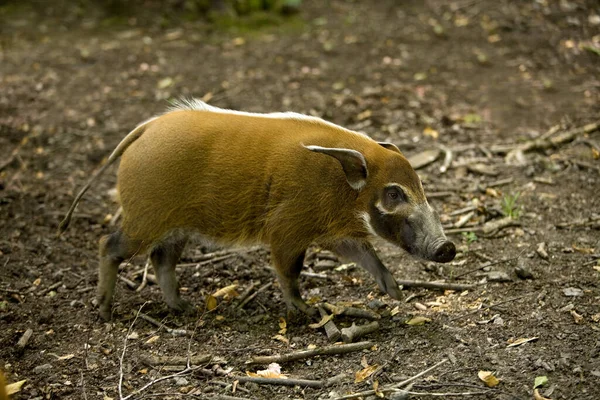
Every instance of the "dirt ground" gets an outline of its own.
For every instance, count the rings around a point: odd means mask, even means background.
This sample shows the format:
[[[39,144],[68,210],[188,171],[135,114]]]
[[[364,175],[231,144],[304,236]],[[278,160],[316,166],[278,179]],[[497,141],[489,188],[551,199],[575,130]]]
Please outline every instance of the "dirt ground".
[[[169,398],[327,399],[391,385],[447,359],[446,363],[414,382],[411,393],[460,393],[471,399],[531,399],[536,377],[548,377],[537,393],[549,399],[600,399],[600,154],[598,129],[577,130],[600,119],[600,11],[596,1],[326,1],[305,1],[298,16],[245,21],[239,26],[193,21],[151,6],[133,16],[113,18],[97,7],[0,4],[0,362],[9,382],[26,381],[14,399],[36,399]],[[345,373],[331,385],[314,388],[233,382],[266,366],[245,363],[254,356],[282,354],[330,344],[322,329],[312,329],[306,324],[279,326],[285,309],[264,248],[204,256],[215,249],[189,246],[178,272],[184,295],[198,307],[197,316],[174,315],[165,308],[158,286],[150,282],[138,291],[146,258],[138,256],[120,274],[112,323],[100,322],[94,305],[98,238],[116,228],[108,224],[118,207],[111,197],[116,169],[112,168],[85,197],[68,232],[57,239],[56,228],[79,188],[129,130],[140,122],[165,110],[167,99],[193,95],[221,107],[257,112],[292,110],[313,115],[397,144],[407,156],[451,148],[453,160],[443,173],[445,151],[418,171],[426,190],[460,252],[452,263],[443,265],[418,260],[381,241],[374,245],[397,279],[478,284],[469,290],[452,292],[406,287],[403,302],[382,295],[367,272],[312,248],[305,269],[318,274],[301,278],[303,296],[311,301],[366,308],[381,315],[379,330],[363,338],[373,343],[368,349],[341,355],[322,355],[280,364],[282,373],[292,378],[322,381]],[[150,365],[153,357],[212,355],[191,372],[141,389],[150,382],[181,370],[173,360]],[[238,298],[218,298],[217,308],[206,311],[208,295],[235,283],[239,294],[269,285],[241,308]],[[505,153],[547,133],[555,145],[542,148]],[[478,377],[478,371],[493,371],[501,383],[489,389]],[[187,330],[183,337],[135,316],[140,311],[172,329]],[[370,321],[337,315],[333,321],[341,328]],[[355,374],[374,364],[383,368],[356,384]],[[488,227],[510,216],[510,225],[496,231]],[[17,344],[29,328],[33,334],[24,347]],[[406,324],[418,315],[430,319],[423,324]],[[406,398],[386,391],[387,398]]]

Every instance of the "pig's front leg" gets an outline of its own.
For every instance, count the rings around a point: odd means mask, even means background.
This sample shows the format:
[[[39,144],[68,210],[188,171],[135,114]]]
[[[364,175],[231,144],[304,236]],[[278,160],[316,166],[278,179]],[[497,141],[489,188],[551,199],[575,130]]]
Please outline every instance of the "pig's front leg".
[[[369,272],[375,279],[380,289],[395,299],[400,300],[402,297],[400,288],[392,275],[379,258],[376,253],[373,247],[369,242],[352,240],[343,240],[330,247],[333,251],[342,257],[356,263]]]

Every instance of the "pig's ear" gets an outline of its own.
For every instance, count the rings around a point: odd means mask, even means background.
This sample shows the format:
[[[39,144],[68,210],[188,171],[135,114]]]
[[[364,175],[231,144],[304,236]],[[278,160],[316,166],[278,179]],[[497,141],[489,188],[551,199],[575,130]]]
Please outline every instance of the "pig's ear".
[[[365,158],[361,153],[355,150],[342,148],[328,148],[317,146],[303,146],[311,151],[328,155],[337,159],[340,163],[346,176],[347,181],[354,190],[360,191],[365,186],[368,175],[368,172]]]
[[[402,154],[399,148],[394,144],[390,142],[378,142],[378,144],[387,149],[398,153],[401,154]]]

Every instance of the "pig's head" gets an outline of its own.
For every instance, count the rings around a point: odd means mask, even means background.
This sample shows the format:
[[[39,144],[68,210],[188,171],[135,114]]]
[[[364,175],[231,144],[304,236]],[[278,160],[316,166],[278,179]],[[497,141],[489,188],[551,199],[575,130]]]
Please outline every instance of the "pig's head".
[[[388,143],[378,143],[388,150],[380,149],[370,156],[368,163],[364,155],[356,150],[323,148],[316,146],[306,146],[309,150],[330,155],[338,160],[342,166],[348,182],[352,188],[360,193],[365,209],[357,211],[369,233],[377,235],[402,248],[412,255],[431,261],[445,263],[454,259],[456,252],[454,244],[447,239],[440,222],[439,215],[428,203],[420,180],[413,168],[395,145]]]

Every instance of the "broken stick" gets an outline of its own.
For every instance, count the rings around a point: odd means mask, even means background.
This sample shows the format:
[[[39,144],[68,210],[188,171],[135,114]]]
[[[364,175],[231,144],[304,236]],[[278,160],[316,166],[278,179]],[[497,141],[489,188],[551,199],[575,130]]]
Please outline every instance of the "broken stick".
[[[443,282],[431,282],[414,280],[397,280],[397,283],[404,288],[413,287],[413,288],[417,287],[429,289],[446,290],[451,290],[460,291],[469,290],[474,288],[478,285],[468,284],[445,283]]]
[[[371,322],[371,323],[363,325],[357,325],[353,323],[351,327],[347,328],[343,328],[341,331],[342,339],[345,343],[352,343],[353,341],[373,332],[377,331],[379,328],[379,323],[375,321]]]
[[[344,354],[352,352],[361,351],[369,348],[373,346],[373,342],[368,341],[338,345],[334,345],[318,348],[290,353],[282,355],[266,356],[256,356],[246,362],[249,364],[264,364],[290,362],[320,355],[325,355]]]
[[[339,340],[342,334],[333,321],[329,319],[329,321],[325,323],[323,327],[325,330],[327,337],[331,342],[335,342]],[[329,316],[323,307],[319,306],[318,310],[321,316],[321,317],[325,318]]]
[[[353,307],[342,307],[333,305],[328,303],[323,303],[323,308],[335,315],[341,315],[353,318],[363,318],[371,320],[377,320],[382,319],[380,315],[376,313],[371,311]]]
[[[320,388],[324,386],[324,382],[319,380],[294,379],[290,378],[286,379],[278,378],[264,378],[260,377],[238,376],[233,376],[232,378],[240,382],[250,382],[260,384],[276,385],[285,386],[295,386],[316,388]]]

